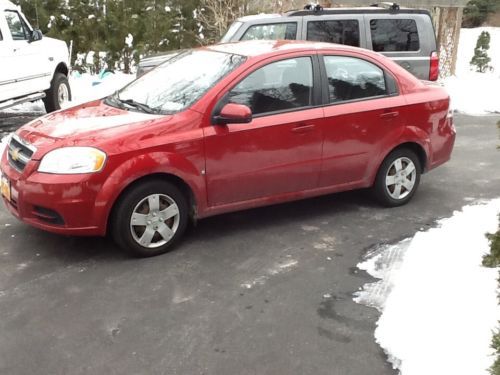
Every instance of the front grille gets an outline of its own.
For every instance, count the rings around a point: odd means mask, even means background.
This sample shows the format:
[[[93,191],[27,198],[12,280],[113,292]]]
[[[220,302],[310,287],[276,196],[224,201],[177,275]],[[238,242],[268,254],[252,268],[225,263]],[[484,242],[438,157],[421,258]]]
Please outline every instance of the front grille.
[[[16,136],[14,135],[11,139],[9,143],[7,152],[9,164],[19,171],[22,172],[26,166],[26,164],[30,161],[32,156],[36,150],[33,146],[29,145]]]

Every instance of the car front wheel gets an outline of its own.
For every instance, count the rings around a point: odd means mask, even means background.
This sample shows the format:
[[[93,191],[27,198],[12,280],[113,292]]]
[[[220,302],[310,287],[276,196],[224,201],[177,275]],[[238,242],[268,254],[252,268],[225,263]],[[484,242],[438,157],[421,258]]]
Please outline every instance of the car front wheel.
[[[187,201],[182,192],[174,185],[166,181],[158,180],[151,180],[140,184],[127,191],[117,204],[112,220],[111,227],[113,237],[116,243],[124,250],[134,256],[143,257],[155,256],[171,250],[173,246],[182,236],[187,226],[189,213]]]
[[[377,198],[383,205],[391,207],[400,206],[405,204],[412,198],[416,191],[420,181],[421,171],[421,167],[420,162],[416,154],[411,150],[402,148],[394,151],[386,157],[379,170],[376,179],[374,187],[374,192]]]

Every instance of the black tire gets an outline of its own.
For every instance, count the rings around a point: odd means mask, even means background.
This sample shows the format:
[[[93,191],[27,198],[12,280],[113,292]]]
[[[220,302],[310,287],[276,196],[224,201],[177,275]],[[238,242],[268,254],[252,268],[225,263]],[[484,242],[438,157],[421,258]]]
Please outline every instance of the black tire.
[[[386,157],[379,169],[373,188],[374,195],[381,204],[388,207],[394,207],[401,206],[409,202],[414,195],[419,185],[421,174],[421,164],[419,159],[415,153],[411,150],[406,148],[401,148],[393,151]],[[399,159],[402,163],[402,167],[407,172],[410,160],[415,168],[415,177],[403,175],[398,175],[396,171],[397,167],[393,164]],[[386,182],[386,178],[389,174],[392,178],[393,172],[397,174],[393,177],[399,181],[403,181],[407,184],[413,182],[411,190],[401,184],[397,183],[389,186]],[[398,185],[401,193],[400,198],[394,198],[398,195],[396,190]]]
[[[53,78],[51,82],[51,86],[49,90],[45,91],[46,96],[43,100],[46,111],[48,113],[61,109],[61,103],[59,97],[59,89],[62,85],[66,86],[68,96],[67,100],[71,100],[71,91],[67,77],[61,73],[55,73]]]
[[[129,254],[136,257],[149,257],[159,255],[170,251],[183,235],[186,229],[189,219],[189,211],[187,199],[177,186],[169,182],[156,179],[145,181],[139,184],[126,191],[116,204],[111,217],[110,227],[112,236],[114,240],[120,248]],[[177,206],[178,210],[178,219],[174,217],[164,221],[159,216],[166,208],[172,206],[173,201]],[[151,211],[150,201],[146,204],[145,199],[150,196],[154,196],[159,195],[158,204],[159,206],[158,217],[153,218],[154,211]],[[146,216],[151,219],[153,223],[149,220],[147,226],[138,225],[134,226],[131,225],[134,212],[142,216]],[[155,232],[150,244],[156,245],[161,244],[153,248],[144,246],[139,243],[141,239],[145,236],[148,229]],[[160,234],[161,228],[157,231],[158,225],[161,226],[167,225],[173,235],[168,241]],[[167,201],[170,198],[172,202]],[[160,202],[163,198],[164,202]],[[138,206],[142,201],[142,205]],[[163,244],[160,243],[167,241]]]

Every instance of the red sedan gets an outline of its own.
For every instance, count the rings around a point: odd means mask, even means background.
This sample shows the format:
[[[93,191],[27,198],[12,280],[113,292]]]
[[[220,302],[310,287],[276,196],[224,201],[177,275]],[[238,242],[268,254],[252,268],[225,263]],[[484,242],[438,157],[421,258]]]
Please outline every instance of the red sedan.
[[[415,193],[422,173],[430,170],[449,160],[454,143],[455,133],[448,95],[442,88],[420,81],[387,58],[371,51],[332,44],[280,41],[259,41],[220,45],[185,51],[109,97],[44,116],[20,128],[11,138],[1,161],[1,189],[4,202],[11,213],[26,223],[51,232],[74,235],[104,235],[109,232],[123,249],[140,256],[151,256],[165,252],[181,238],[189,221],[227,212],[359,188],[372,187],[376,197],[386,206],[397,206],[407,203]]]

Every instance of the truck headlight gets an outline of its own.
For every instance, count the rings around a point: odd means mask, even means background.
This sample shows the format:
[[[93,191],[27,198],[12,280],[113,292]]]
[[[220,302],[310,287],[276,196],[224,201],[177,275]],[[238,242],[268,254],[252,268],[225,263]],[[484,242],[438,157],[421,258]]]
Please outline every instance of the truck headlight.
[[[43,157],[38,169],[39,172],[57,174],[81,174],[98,172],[102,169],[106,160],[106,154],[100,150],[92,147],[63,147],[65,148],[56,149],[48,153]]]

